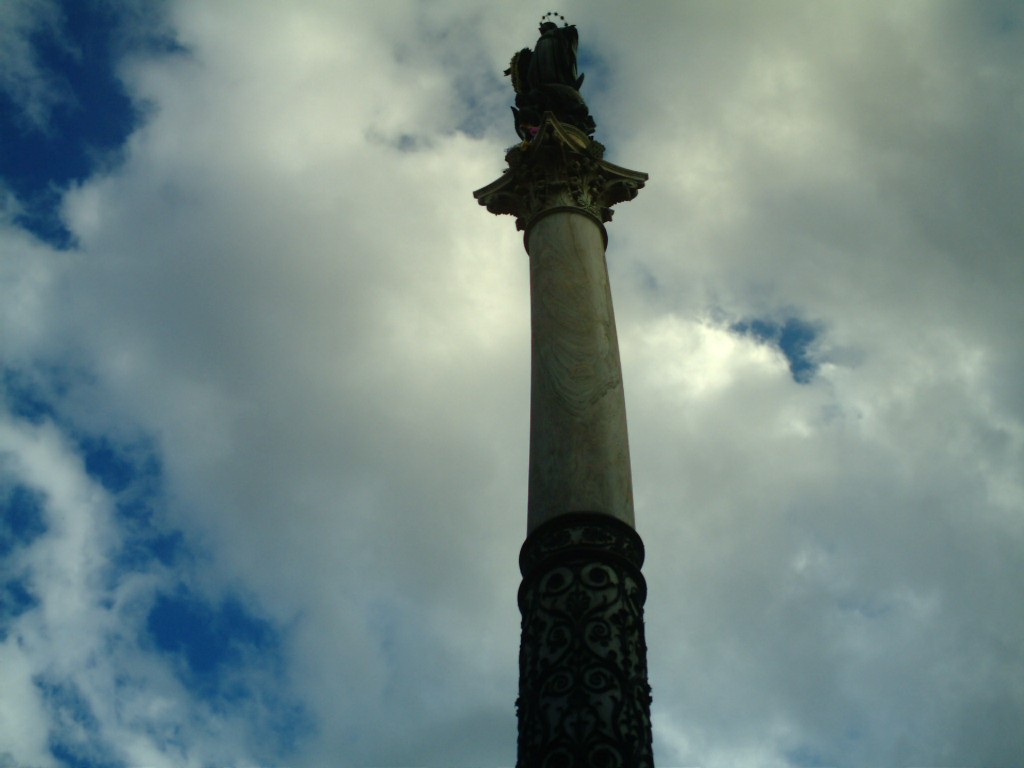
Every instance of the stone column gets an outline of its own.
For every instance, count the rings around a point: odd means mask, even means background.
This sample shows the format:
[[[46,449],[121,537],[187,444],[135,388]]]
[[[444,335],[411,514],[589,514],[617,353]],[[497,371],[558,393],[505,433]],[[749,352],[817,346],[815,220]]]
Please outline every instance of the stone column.
[[[604,224],[611,219],[611,205],[634,198],[648,176],[603,161],[604,147],[579,129],[547,113],[536,135],[507,152],[508,168],[500,178],[474,195],[492,213],[514,215],[530,258],[532,338],[531,419],[527,539],[520,554],[522,631],[520,671],[518,768],[616,766],[653,766],[643,616],[646,586],[642,576],[643,544],[635,531],[628,441],[619,352],[605,257],[607,238]]]

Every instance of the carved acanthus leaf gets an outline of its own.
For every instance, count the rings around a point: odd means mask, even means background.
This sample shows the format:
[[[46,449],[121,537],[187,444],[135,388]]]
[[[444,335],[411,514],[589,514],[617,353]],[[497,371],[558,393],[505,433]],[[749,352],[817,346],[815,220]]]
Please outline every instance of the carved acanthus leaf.
[[[499,179],[474,193],[475,198],[492,213],[514,215],[519,230],[527,230],[532,222],[549,212],[556,210],[574,209],[589,215],[601,224],[611,220],[611,206],[633,199],[646,182],[648,174],[612,164],[603,159],[604,147],[575,126],[565,124],[549,113],[533,138],[511,148],[505,156],[509,167]]]

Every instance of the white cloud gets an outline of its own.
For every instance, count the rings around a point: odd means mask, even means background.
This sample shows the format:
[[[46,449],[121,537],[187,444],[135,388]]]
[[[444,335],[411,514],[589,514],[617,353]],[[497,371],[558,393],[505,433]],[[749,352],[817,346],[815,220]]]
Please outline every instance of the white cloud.
[[[1024,409],[1020,381],[1020,186],[1006,174],[1021,163],[1019,32],[1000,24],[999,9],[856,4],[825,12],[811,4],[618,7],[609,3],[569,8],[596,68],[583,87],[612,161],[651,172],[650,184],[611,224],[609,258],[625,370],[639,531],[648,543],[648,628],[659,764],[1007,764],[1021,748],[1013,726],[1024,707],[1018,654]],[[167,521],[213,557],[194,578],[205,595],[243,592],[284,626],[288,681],[320,726],[297,747],[294,764],[511,764],[514,750],[518,551],[525,530],[529,341],[527,262],[511,220],[489,217],[470,195],[501,172],[504,146],[514,141],[502,71],[511,52],[532,42],[534,9],[474,8],[459,2],[376,6],[172,3],[169,16],[189,54],[128,59],[121,74],[150,117],[129,140],[124,165],[69,192],[64,210],[81,250],[58,255],[4,232],[5,344],[19,368],[62,361],[91,374],[63,392],[65,418],[83,431],[152,436],[164,466]],[[73,449],[23,425],[7,428],[20,445],[49,445],[38,485],[67,489],[67,525],[37,544],[43,599],[20,621],[99,638],[124,609],[141,621],[150,598],[170,576],[118,588],[119,609],[98,609],[87,577],[116,533],[105,499],[74,464]],[[137,720],[96,704],[100,727],[136,762],[229,761],[259,754],[244,723],[260,702],[204,725],[189,710],[192,692],[139,649],[117,659],[86,643],[100,662],[81,684],[92,702],[137,702]],[[796,385],[780,350],[729,330],[739,320],[794,317],[816,324],[816,378]],[[55,664],[65,651],[39,635],[2,653]],[[17,742],[27,761],[41,761],[42,702]],[[134,671],[131,694],[103,689],[122,667]],[[146,730],[184,723],[173,738]]]
[[[96,761],[121,760],[137,766],[206,765],[211,760],[231,762],[275,754],[274,737],[260,736],[259,729],[277,704],[263,700],[270,690],[284,702],[288,695],[272,677],[273,659],[248,659],[245,680],[220,684],[229,693],[233,685],[248,693],[226,717],[220,702],[206,691],[187,689],[183,684],[181,659],[161,652],[144,639],[147,615],[159,594],[172,594],[191,578],[186,569],[174,573],[153,560],[140,569],[119,566],[128,534],[118,530],[114,498],[86,475],[75,446],[48,420],[35,425],[5,419],[0,426],[5,487],[16,483],[40,496],[44,530],[9,554],[5,575],[18,581],[36,602],[10,620],[0,653],[12,665],[4,674],[10,702],[18,708],[4,707],[0,716],[7,758],[19,765],[52,765],[54,745]]]

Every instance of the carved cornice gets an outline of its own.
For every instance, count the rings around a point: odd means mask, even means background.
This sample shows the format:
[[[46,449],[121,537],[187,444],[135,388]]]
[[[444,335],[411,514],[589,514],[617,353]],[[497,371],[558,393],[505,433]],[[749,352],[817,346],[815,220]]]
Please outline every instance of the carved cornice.
[[[574,126],[560,122],[553,114],[546,113],[536,135],[531,139],[511,148],[506,155],[508,167],[500,178],[475,192],[474,197],[492,213],[499,215],[507,214],[516,217],[516,228],[528,234],[531,225],[544,216],[559,211],[571,211],[590,216],[601,227],[612,218],[611,206],[633,199],[648,179],[648,174],[612,164],[603,159],[604,146]]]
[[[529,536],[521,549],[519,561],[521,574],[527,580],[536,569],[550,560],[558,560],[567,554],[575,557],[585,552],[589,557],[618,560],[639,571],[644,561],[645,553],[641,538],[630,525],[604,513],[579,512],[562,514],[539,526]]]

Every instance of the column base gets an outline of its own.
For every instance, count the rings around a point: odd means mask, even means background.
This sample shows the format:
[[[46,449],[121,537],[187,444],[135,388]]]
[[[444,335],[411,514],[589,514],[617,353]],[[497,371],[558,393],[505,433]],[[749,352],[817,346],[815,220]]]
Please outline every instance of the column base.
[[[523,581],[518,594],[522,623],[519,697],[517,704],[519,727],[517,768],[653,768],[650,716],[651,697],[648,682],[643,619],[646,585],[640,570],[644,556],[643,542],[633,528],[608,514],[572,513],[559,516],[539,526],[528,537],[519,556]]]

